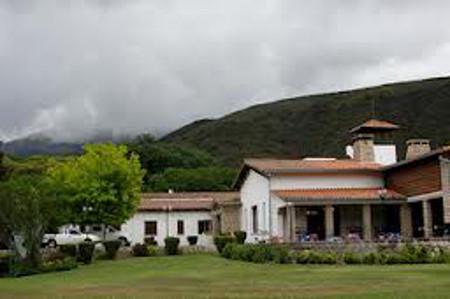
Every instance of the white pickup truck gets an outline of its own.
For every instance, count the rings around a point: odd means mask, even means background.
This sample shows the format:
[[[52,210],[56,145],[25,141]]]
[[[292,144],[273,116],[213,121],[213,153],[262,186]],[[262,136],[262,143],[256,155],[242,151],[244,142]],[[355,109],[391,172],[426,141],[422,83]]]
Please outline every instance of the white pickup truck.
[[[75,229],[65,229],[56,234],[45,234],[43,240],[43,245],[54,248],[59,245],[72,244],[78,244],[82,242],[96,242],[102,240],[97,236],[92,234],[88,234],[82,233]]]

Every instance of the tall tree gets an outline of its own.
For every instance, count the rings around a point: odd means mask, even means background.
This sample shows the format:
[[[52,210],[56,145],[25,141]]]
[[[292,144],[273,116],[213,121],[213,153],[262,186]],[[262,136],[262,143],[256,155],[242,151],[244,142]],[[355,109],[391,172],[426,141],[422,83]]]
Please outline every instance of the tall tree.
[[[17,253],[19,252],[18,248],[17,237],[22,238],[25,251],[25,259],[27,262],[30,270],[38,270],[40,262],[40,248],[43,236],[46,230],[53,225],[60,225],[65,222],[66,208],[63,201],[56,198],[44,177],[35,174],[31,175],[14,175],[10,177],[5,181],[0,183],[0,235],[4,235],[4,242],[9,243],[6,245]]]
[[[93,224],[118,225],[122,224],[133,215],[140,200],[142,173],[138,157],[134,154],[129,155],[126,146],[116,146],[112,144],[85,145],[85,154],[65,162],[58,163],[48,171],[49,179],[57,191],[58,197],[66,199],[70,204],[73,214],[71,222],[82,225]]]

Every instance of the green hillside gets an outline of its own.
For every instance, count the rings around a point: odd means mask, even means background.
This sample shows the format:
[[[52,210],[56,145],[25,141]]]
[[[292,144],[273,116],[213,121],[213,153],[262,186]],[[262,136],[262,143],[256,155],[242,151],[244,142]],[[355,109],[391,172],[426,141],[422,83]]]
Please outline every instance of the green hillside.
[[[307,156],[344,156],[344,147],[351,142],[348,130],[373,116],[373,99],[376,103],[376,118],[399,124],[403,128],[395,135],[397,145],[399,145],[399,155],[403,156],[405,141],[410,138],[430,138],[433,142],[433,146],[439,146],[450,140],[450,77],[402,83],[391,84],[375,87],[342,92],[286,99],[250,107],[215,120],[200,120],[182,128],[166,136],[164,140],[189,144],[210,152],[229,166],[237,166],[244,157],[262,157],[295,158]]]

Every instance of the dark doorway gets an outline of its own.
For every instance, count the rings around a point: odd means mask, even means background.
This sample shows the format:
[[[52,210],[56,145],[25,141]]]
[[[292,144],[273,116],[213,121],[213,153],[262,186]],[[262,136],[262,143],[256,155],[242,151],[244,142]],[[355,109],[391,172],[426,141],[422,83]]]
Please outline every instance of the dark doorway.
[[[318,207],[316,208],[309,208],[307,211],[307,223],[308,235],[312,236],[316,235],[318,239],[322,240],[325,238],[324,217],[324,212],[323,208]]]
[[[410,204],[411,208],[412,221],[413,229],[413,237],[416,238],[422,238],[423,236],[423,211],[422,202],[415,202]]]
[[[444,234],[444,215],[443,200],[444,199],[440,198],[439,199],[435,199],[431,200],[432,222],[433,236],[436,237],[442,237]]]

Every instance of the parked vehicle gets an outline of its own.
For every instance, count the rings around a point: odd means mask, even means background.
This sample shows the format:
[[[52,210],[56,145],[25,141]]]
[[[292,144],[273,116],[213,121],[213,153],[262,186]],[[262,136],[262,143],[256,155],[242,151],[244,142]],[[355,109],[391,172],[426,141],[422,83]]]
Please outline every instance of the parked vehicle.
[[[97,225],[86,226],[86,232],[90,234],[96,235],[98,237],[102,240],[117,240],[121,241],[123,246],[127,246],[131,245],[129,240],[126,236],[117,226],[117,228],[112,226],[102,225],[99,224]]]
[[[43,245],[54,248],[59,245],[72,244],[78,244],[82,242],[97,242],[101,240],[97,235],[81,233],[79,230],[71,228],[72,229],[62,229],[59,233],[55,234],[44,234]]]

